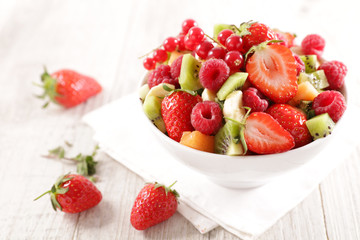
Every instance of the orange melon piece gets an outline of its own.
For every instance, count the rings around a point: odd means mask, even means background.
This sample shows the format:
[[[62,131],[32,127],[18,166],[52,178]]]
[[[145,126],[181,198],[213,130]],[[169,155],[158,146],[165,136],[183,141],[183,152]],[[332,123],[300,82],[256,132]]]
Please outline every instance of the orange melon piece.
[[[173,62],[174,61],[180,56],[184,54],[185,53],[180,51],[174,50],[176,51],[171,52],[170,57],[168,61],[168,65],[171,65]]]
[[[191,131],[184,131],[180,141],[181,144],[199,150],[207,152],[214,153],[215,140],[214,136],[212,136],[206,135],[198,131],[194,131],[190,132]]]
[[[298,90],[296,94],[292,100],[290,101],[296,105],[300,103],[300,101],[304,100],[305,101],[313,101],[314,99],[319,93],[312,84],[308,81],[304,82],[303,82],[298,85]]]

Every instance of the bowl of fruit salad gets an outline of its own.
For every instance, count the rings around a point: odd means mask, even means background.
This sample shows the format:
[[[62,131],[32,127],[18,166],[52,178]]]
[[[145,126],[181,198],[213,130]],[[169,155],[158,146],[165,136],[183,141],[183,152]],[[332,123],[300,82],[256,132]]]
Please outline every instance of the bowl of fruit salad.
[[[300,45],[296,45],[294,34],[273,29],[262,23],[248,22],[239,25],[215,24],[213,38],[204,33],[193,19],[183,21],[180,35],[167,38],[162,45],[144,59],[144,67],[148,70],[139,87],[140,105],[144,115],[144,120],[162,145],[178,160],[205,175],[214,182],[223,186],[233,188],[243,188],[260,186],[281,175],[296,169],[309,161],[320,152],[334,137],[342,124],[347,103],[346,88],[344,82],[347,71],[346,65],[339,61],[326,61],[321,57],[325,46],[325,40],[317,34],[309,34],[302,40]]]

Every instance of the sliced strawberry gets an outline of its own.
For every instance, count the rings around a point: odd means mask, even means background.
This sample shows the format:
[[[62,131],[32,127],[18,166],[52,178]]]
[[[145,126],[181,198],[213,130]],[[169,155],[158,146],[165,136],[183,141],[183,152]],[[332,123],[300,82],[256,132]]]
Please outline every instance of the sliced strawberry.
[[[245,141],[249,150],[259,154],[266,154],[279,153],[287,151],[293,148],[295,144],[293,136],[280,125],[273,117],[266,113],[262,112],[255,112],[250,114],[246,121],[245,130],[244,135]]]
[[[301,110],[287,104],[273,104],[266,112],[271,115],[274,119],[278,121],[281,126],[285,129],[290,132],[290,134],[294,137],[295,143],[295,147],[300,147],[309,143],[312,141],[311,135],[305,123],[307,119],[305,114]]]
[[[248,74],[249,81],[265,95],[273,101],[277,103],[285,103],[294,97],[297,91],[298,86],[297,83],[297,77],[296,62],[291,51],[287,47],[279,45],[265,45],[261,44],[256,48],[254,53],[247,62],[246,67]]]

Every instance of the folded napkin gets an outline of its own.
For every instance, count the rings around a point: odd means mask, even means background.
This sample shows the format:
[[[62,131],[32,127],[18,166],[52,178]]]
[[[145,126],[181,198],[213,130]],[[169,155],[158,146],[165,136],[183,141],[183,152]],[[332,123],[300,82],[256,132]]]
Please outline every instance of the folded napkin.
[[[211,182],[206,177],[175,160],[167,150],[165,146],[156,141],[153,135],[143,122],[143,117],[138,102],[137,94],[133,93],[106,105],[86,115],[83,120],[95,130],[95,140],[99,142],[101,149],[113,158],[140,176],[146,181],[157,181],[168,185],[177,180],[176,189],[180,194],[178,211],[196,227],[201,233],[205,233],[220,225],[225,229],[243,239],[253,239],[268,229],[280,218],[293,208],[315,189],[318,185],[330,172],[336,166],[354,150],[357,140],[349,137],[352,130],[348,128],[343,131],[337,131],[335,137],[322,152],[314,156],[312,160],[298,169],[281,176],[266,185],[257,188],[236,190],[222,187]],[[348,106],[347,116],[359,108]],[[355,118],[347,118],[348,122],[347,126],[355,125]]]

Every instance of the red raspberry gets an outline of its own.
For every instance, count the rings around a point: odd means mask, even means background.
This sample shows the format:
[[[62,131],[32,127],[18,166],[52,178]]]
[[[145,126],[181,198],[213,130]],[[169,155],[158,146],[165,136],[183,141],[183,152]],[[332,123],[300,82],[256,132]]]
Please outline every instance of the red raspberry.
[[[327,79],[329,83],[329,89],[335,90],[339,89],[343,86],[346,74],[347,74],[347,68],[342,62],[336,61],[329,61],[324,63],[319,66],[318,70],[324,70]]]
[[[248,107],[251,108],[251,112],[263,112],[267,109],[269,104],[264,95],[257,89],[253,87],[249,87],[248,89],[243,92],[243,105]]]
[[[314,34],[309,34],[311,35],[307,35],[303,40],[301,44],[302,50],[303,51],[305,55],[317,55],[318,59],[320,59],[323,53],[325,46],[325,41],[320,35]]]
[[[314,110],[316,115],[319,115],[327,112],[334,122],[337,122],[341,117],[345,111],[346,109],[346,102],[344,97],[340,92],[332,90],[328,90],[321,93],[316,97],[315,98],[313,102],[313,106],[312,106]]]
[[[302,61],[298,55],[293,53],[293,55],[296,61],[296,65],[297,75],[301,74],[300,73],[300,72],[304,72],[305,70],[305,65],[303,61]]]
[[[206,88],[207,88],[212,91],[217,92],[223,84],[228,78],[229,77],[230,69],[227,65],[225,61],[221,59],[209,59],[203,63],[201,68],[199,74],[200,83]]]
[[[170,70],[171,69],[170,66],[166,65],[159,65],[158,67],[149,74],[148,80],[148,84],[150,89],[155,86],[161,83],[167,83],[175,85],[179,83],[177,81],[172,78]]]
[[[195,130],[199,131],[204,134],[208,135],[212,135],[216,134],[219,129],[221,128],[222,124],[222,111],[218,103],[210,101],[203,101],[205,102],[200,102],[195,105],[192,110],[191,117],[191,123]]]
[[[178,79],[180,75],[182,62],[183,56],[184,55],[182,55],[178,57],[172,62],[171,67],[171,74],[172,78],[176,81],[177,84],[175,85],[177,89],[179,86]]]

